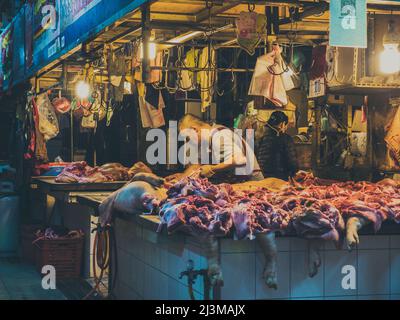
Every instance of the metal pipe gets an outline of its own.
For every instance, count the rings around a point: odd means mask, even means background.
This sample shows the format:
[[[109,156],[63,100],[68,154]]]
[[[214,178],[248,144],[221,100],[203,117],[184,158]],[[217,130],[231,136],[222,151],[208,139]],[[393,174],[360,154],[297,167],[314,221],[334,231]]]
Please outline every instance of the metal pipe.
[[[329,3],[328,3],[324,1],[322,2],[318,2],[318,5],[305,10],[303,12],[299,13],[295,13],[293,16],[293,21],[300,21],[303,19],[313,15],[323,14],[324,12],[329,10]],[[288,24],[292,23],[292,18],[290,17],[288,18],[284,18],[279,20],[279,25]]]

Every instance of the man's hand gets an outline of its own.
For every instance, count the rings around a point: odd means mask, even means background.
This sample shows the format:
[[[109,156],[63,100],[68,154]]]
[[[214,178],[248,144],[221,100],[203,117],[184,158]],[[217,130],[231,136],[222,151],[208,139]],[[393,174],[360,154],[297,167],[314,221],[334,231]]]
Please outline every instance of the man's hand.
[[[212,165],[205,165],[200,168],[200,175],[205,178],[209,178],[213,176],[215,173]]]

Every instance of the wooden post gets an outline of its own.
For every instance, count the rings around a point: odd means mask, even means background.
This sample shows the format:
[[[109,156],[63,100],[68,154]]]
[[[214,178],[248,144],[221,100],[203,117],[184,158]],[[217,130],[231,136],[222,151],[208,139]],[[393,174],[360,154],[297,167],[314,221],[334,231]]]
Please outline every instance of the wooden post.
[[[149,60],[149,56],[150,54],[149,49],[149,45],[151,33],[150,24],[150,5],[151,4],[147,3],[142,5],[141,9],[142,17],[141,25],[142,29],[142,48],[143,52],[142,63],[142,81],[147,84],[150,80],[150,72],[151,72]]]

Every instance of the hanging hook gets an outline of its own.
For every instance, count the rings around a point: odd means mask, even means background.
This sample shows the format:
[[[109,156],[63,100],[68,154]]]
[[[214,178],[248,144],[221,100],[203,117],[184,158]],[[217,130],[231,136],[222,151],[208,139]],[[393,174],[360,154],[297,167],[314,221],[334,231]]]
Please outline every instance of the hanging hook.
[[[249,13],[250,12],[254,12],[256,5],[254,3],[250,3],[249,1],[248,6]]]

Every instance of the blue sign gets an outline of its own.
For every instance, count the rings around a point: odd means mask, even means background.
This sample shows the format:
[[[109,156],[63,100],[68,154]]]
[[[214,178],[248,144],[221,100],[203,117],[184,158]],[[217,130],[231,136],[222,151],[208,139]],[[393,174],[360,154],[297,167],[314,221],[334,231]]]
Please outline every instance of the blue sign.
[[[367,5],[366,0],[337,0],[333,1],[330,1],[330,29],[329,42],[331,46],[346,47],[363,48],[367,48]]]
[[[78,0],[74,1],[68,0],[35,0],[33,11],[33,66],[29,69],[28,75],[32,76],[39,70],[85,41],[86,41],[128,13],[134,10],[144,3],[149,2],[149,0]]]

